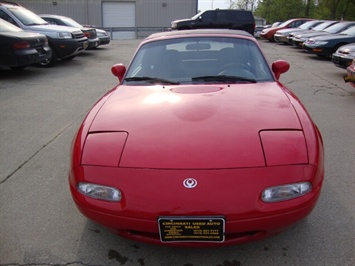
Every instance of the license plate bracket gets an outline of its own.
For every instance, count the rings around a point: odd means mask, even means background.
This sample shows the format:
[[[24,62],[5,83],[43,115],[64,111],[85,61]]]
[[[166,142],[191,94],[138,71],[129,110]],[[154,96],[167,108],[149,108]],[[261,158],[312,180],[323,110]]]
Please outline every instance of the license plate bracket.
[[[225,236],[225,221],[224,217],[159,217],[158,221],[159,227],[160,240],[163,242],[224,242]]]

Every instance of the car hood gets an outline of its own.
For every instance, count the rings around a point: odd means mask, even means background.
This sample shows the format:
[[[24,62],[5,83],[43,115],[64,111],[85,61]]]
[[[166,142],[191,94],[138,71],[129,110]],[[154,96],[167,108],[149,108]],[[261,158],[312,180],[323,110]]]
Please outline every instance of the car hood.
[[[190,19],[188,18],[186,19],[181,19],[172,21],[171,23],[176,23],[187,22],[191,22],[192,21],[191,17]]]
[[[311,32],[301,33],[300,34],[296,33],[295,36],[298,38],[309,38],[323,35],[327,35],[331,34],[329,32],[321,31],[309,31]]]
[[[0,34],[1,36],[14,38],[25,39],[29,38],[30,39],[34,38],[45,39],[45,36],[39,33],[29,32],[19,31],[17,32],[0,32]]]
[[[301,130],[301,126],[297,115],[289,99],[277,83],[273,82],[265,83],[221,85],[151,86],[133,86],[121,85],[110,96],[97,114],[89,129],[89,133],[98,134],[105,132],[127,132],[127,136],[119,166],[124,167],[163,168],[169,169],[184,168],[217,168],[254,167],[266,166],[259,133],[263,130]]]
[[[332,41],[332,40],[336,41],[340,41],[355,42],[355,37],[353,36],[342,34],[328,34],[326,35],[316,36],[314,39],[318,41]]]
[[[72,33],[76,32],[80,32],[82,31],[78,28],[70,27],[66,26],[56,25],[44,24],[46,25],[36,25],[30,26],[25,30],[29,31],[31,30],[37,32],[68,32]]]

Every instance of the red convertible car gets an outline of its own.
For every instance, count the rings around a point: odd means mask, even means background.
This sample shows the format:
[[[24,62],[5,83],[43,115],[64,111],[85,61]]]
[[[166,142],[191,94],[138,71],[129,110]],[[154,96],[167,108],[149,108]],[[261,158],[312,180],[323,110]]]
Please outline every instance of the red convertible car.
[[[85,216],[124,237],[156,244],[183,246],[216,246],[234,244],[260,239],[280,232],[309,215],[315,206],[321,191],[324,174],[322,137],[320,133],[298,98],[278,81],[280,75],[289,69],[289,64],[282,60],[274,62],[270,68],[255,38],[242,31],[209,29],[205,30],[161,32],[151,35],[140,44],[129,67],[119,64],[112,67],[113,74],[119,78],[119,84],[100,99],[88,114],[73,140],[69,176],[70,189],[76,205]]]

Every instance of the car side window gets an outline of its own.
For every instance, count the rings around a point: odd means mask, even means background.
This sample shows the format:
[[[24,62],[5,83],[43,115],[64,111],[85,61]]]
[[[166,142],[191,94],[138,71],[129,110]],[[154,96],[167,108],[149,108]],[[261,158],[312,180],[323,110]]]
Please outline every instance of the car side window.
[[[203,21],[204,20],[213,20],[215,17],[215,12],[212,12],[208,11],[204,13],[203,13],[201,17]]]

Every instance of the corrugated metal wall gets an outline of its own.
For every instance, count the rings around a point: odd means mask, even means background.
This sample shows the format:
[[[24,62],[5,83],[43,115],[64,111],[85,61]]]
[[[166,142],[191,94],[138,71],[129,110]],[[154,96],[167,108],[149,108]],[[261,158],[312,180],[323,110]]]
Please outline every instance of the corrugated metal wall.
[[[136,0],[136,26],[161,27],[169,27],[172,20],[180,19],[189,18],[196,14],[197,10],[197,0]]]
[[[95,0],[18,0],[16,2],[29,9],[37,14],[53,14],[62,15],[73,18],[73,19],[82,24],[87,24],[101,26],[102,22],[101,1]]]

